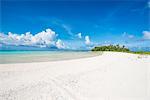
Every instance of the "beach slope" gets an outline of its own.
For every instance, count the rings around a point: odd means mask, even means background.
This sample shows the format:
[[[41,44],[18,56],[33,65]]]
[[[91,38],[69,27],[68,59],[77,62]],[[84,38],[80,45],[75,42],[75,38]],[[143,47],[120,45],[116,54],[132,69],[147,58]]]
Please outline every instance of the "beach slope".
[[[0,100],[149,100],[150,98],[150,56],[146,55],[139,55],[126,53],[116,52],[104,52],[102,55],[94,57],[60,61],[48,62],[27,63],[9,64],[0,64]]]

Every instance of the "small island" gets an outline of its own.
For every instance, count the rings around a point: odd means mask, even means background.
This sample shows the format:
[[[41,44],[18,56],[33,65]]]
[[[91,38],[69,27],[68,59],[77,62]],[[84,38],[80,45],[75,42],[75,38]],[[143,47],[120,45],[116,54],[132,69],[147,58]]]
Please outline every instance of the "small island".
[[[138,54],[150,54],[150,52],[146,51],[148,52],[144,51],[132,51],[128,48],[123,45],[124,46],[120,46],[118,43],[117,45],[113,45],[103,46],[98,46],[94,47],[91,51],[109,51],[120,52],[124,52]]]
[[[101,46],[95,47],[91,50],[94,51],[111,51],[124,52],[129,52],[130,50],[123,45],[124,46],[116,45],[110,45],[106,46]]]

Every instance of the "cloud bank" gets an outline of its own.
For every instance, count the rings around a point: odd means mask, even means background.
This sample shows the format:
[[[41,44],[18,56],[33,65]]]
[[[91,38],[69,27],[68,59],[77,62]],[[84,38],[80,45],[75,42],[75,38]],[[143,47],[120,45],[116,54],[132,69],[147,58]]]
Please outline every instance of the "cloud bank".
[[[56,47],[59,49],[65,49],[66,47],[64,43],[63,44],[62,40],[58,39],[56,43]]]
[[[28,32],[24,34],[17,34],[9,32],[10,33],[6,34],[0,33],[0,43],[7,45],[14,45],[18,46],[22,45],[27,46],[45,47],[57,47],[59,49],[63,49],[65,48],[65,44],[61,41],[63,40],[57,39],[57,35],[54,31],[50,29],[46,29],[46,31],[43,31],[38,33],[34,35],[33,35],[29,32]]]
[[[149,40],[150,40],[150,31],[143,31],[143,38]]]
[[[91,43],[89,36],[85,36],[85,43],[86,45],[90,45]]]
[[[80,40],[82,37],[82,33],[78,33],[77,36]]]

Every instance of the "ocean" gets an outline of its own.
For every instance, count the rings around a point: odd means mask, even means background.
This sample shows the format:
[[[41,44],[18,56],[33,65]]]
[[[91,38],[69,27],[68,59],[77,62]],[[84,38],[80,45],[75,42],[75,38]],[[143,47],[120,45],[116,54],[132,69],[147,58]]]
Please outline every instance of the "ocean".
[[[25,63],[40,62],[56,61],[65,60],[75,59],[82,58],[91,57],[96,56],[102,54],[99,52],[83,51],[0,51],[0,64],[16,63]]]

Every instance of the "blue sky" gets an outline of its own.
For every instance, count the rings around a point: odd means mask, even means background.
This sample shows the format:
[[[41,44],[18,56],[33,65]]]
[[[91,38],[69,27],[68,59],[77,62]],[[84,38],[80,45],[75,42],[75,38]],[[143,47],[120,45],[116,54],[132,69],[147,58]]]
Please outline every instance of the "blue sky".
[[[72,0],[74,1],[64,0],[34,0],[1,0],[1,22],[0,31],[2,35],[0,41],[1,45],[14,45],[18,46],[22,45],[33,46],[40,44],[40,47],[51,47],[56,46],[57,43],[64,48],[81,49],[86,49],[96,45],[118,44],[123,44],[129,47],[150,47],[150,27],[149,23],[150,19],[149,13],[150,9],[150,4],[148,0]],[[51,36],[45,41],[39,43],[39,40],[34,44],[28,41],[23,44],[20,43],[23,39],[20,34],[26,34],[26,32],[30,32],[33,37],[44,30],[45,34],[55,32],[55,35],[51,41],[47,40],[52,38]],[[22,40],[18,41],[14,43],[8,43],[13,42],[12,36],[14,40],[21,37]],[[50,29],[50,31],[46,32],[46,29]],[[8,34],[9,31],[12,34]],[[37,38],[39,39],[41,35]],[[41,38],[44,39],[45,37]]]

